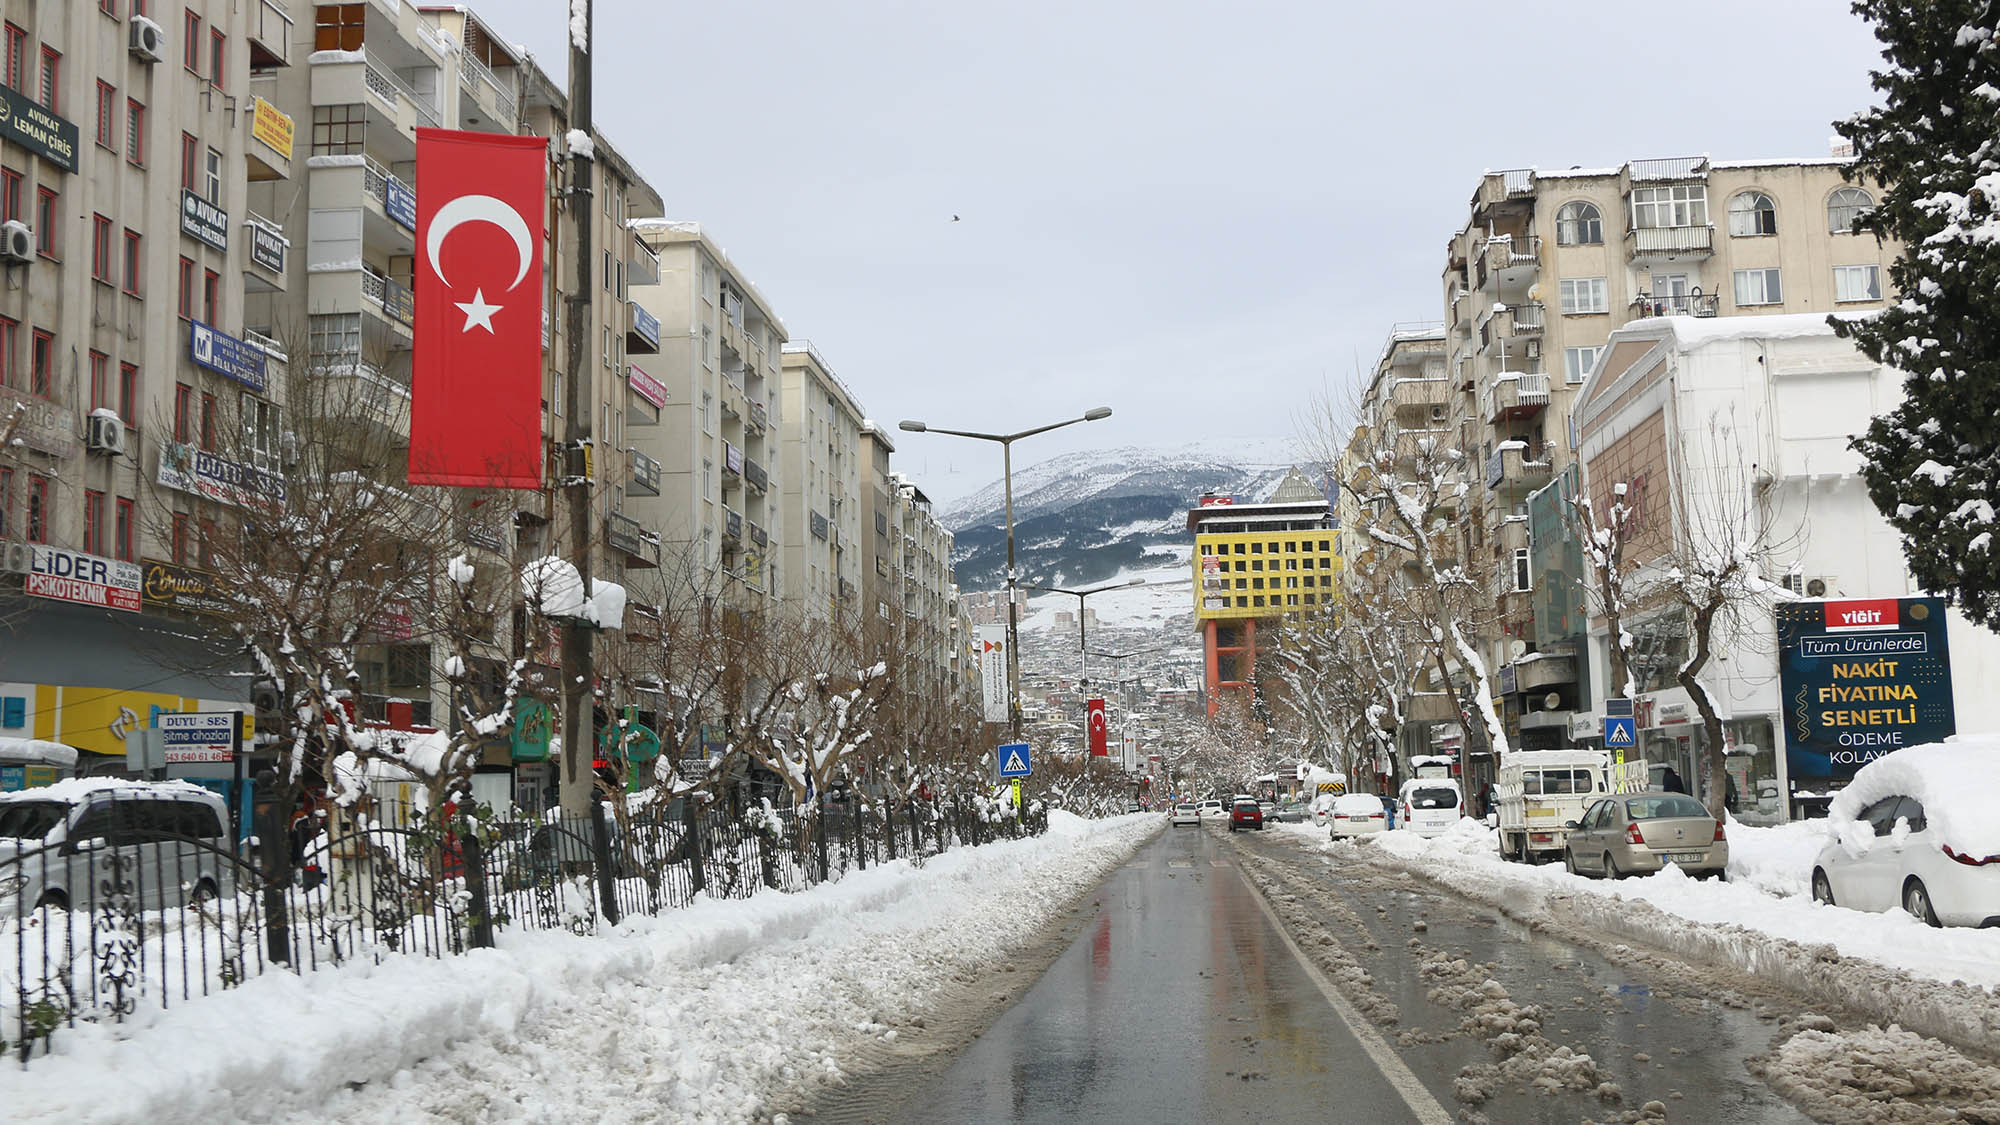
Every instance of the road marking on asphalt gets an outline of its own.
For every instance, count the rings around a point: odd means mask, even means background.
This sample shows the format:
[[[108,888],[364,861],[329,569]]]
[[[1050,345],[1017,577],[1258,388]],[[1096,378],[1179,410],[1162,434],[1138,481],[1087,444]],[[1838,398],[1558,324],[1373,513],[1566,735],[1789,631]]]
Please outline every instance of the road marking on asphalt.
[[[1295,941],[1256,883],[1246,875],[1240,875],[1283,942],[1381,1073],[1396,1090],[1421,1125],[1451,1125],[1453,1117],[1422,1083],[1360,1012],[1338,990]]]

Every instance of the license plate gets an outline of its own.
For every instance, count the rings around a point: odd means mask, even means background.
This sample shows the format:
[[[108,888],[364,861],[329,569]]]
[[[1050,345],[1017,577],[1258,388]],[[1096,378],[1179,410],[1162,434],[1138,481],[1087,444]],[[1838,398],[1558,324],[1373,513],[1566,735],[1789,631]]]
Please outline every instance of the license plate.
[[[1671,862],[1678,865],[1698,864],[1706,859],[1705,853],[1697,852],[1686,852],[1684,853],[1669,853],[1666,858]]]

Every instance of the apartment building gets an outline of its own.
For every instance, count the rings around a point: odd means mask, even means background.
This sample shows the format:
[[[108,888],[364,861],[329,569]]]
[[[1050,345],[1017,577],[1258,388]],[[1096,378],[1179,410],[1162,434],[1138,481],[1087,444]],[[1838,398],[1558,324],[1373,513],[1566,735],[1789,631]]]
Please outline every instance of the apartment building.
[[[956,698],[965,681],[964,662],[969,641],[950,567],[954,537],[934,515],[931,502],[922,489],[901,473],[890,472],[890,540],[902,589],[897,593],[894,579],[885,584],[901,611],[899,651],[903,664],[903,683],[920,698],[940,701]]]
[[[1871,310],[1895,298],[1884,286],[1898,247],[1849,232],[1855,215],[1873,205],[1876,192],[1843,179],[1847,158],[1726,162],[1687,157],[1631,161],[1616,168],[1502,171],[1484,174],[1472,195],[1467,223],[1449,240],[1442,278],[1448,392],[1442,417],[1477,478],[1460,527],[1460,555],[1488,584],[1496,624],[1483,639],[1515,745],[1555,745],[1568,738],[1568,714],[1593,696],[1580,662],[1546,662],[1544,652],[1575,653],[1580,638],[1537,633],[1529,533],[1529,496],[1554,482],[1576,458],[1571,404],[1614,330],[1636,319],[1667,316],[1712,317]]]
[[[1342,563],[1330,498],[1295,468],[1289,472],[1266,503],[1237,503],[1232,496],[1207,495],[1187,513],[1187,529],[1194,539],[1193,568],[1196,625],[1202,636],[1207,713],[1214,717],[1225,705],[1251,710],[1256,699],[1273,688],[1258,681],[1259,652],[1271,650],[1284,617],[1309,613],[1339,601]]]
[[[86,773],[124,766],[124,735],[156,711],[244,709],[248,684],[186,614],[203,540],[219,518],[215,502],[201,498],[203,477],[236,475],[258,487],[280,479],[281,354],[250,332],[245,280],[259,275],[269,239],[251,213],[253,192],[294,182],[288,117],[260,98],[254,78],[295,68],[295,46],[283,6],[268,0],[189,0],[171,7],[141,0],[4,0],[0,89],[0,510],[0,612],[9,629],[0,651],[0,736],[55,739],[79,748]],[[188,464],[173,453],[209,434],[251,432],[256,465]]]
[[[785,598],[811,620],[851,629],[862,621],[860,546],[864,532],[863,428],[868,422],[858,401],[809,341],[786,342],[781,354],[782,444],[786,472],[782,485]]]
[[[631,226],[641,245],[658,258],[659,282],[635,290],[638,306],[658,325],[659,353],[632,377],[654,388],[660,400],[657,424],[628,431],[632,448],[657,463],[658,494],[633,503],[633,518],[662,536],[671,564],[720,569],[733,604],[743,608],[769,608],[784,592],[781,454],[783,325],[746,276],[698,223],[637,218]]]

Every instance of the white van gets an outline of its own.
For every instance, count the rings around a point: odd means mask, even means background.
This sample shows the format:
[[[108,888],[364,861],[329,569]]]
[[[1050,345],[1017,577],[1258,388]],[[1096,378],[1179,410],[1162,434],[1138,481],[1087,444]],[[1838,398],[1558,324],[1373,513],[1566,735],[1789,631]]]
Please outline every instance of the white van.
[[[236,890],[226,805],[214,792],[187,782],[144,782],[99,778],[64,780],[48,786],[0,795],[0,900],[15,899],[3,909],[9,915],[40,907],[85,911],[96,911],[101,897],[129,890],[134,905],[141,910],[171,909]]]
[[[1437,836],[1447,831],[1465,814],[1463,796],[1456,780],[1450,778],[1419,777],[1404,782],[1399,792],[1398,828],[1408,830],[1422,836]]]

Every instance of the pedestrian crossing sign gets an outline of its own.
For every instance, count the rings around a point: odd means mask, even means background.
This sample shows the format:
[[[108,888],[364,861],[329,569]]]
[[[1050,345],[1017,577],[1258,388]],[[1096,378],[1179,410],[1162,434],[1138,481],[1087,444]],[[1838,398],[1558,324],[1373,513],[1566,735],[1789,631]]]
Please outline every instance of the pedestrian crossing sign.
[[[1029,743],[1012,743],[999,745],[996,751],[999,777],[1003,779],[1027,777],[1032,775]]]
[[[1604,743],[1607,749],[1629,748],[1635,745],[1635,719],[1631,716],[1606,716],[1603,721],[1604,725],[1603,732]]]

